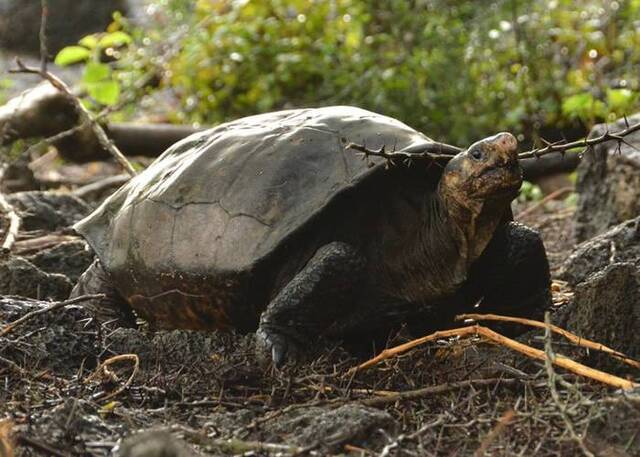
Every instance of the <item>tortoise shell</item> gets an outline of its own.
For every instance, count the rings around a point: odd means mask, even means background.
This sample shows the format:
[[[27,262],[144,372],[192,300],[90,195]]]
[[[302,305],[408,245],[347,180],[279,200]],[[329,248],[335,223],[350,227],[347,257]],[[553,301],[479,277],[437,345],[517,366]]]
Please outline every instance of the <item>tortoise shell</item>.
[[[383,158],[373,157],[366,160],[344,147],[349,142],[364,144],[373,149],[385,145],[399,150],[433,141],[397,120],[354,107],[337,106],[312,109],[288,110],[243,118],[193,135],[173,145],[146,169],[123,186],[90,215],[75,225],[74,229],[86,238],[121,293],[141,316],[161,326],[210,329],[232,327],[249,330],[255,328],[260,311],[266,306],[265,300],[274,294],[265,276],[281,267],[273,253],[282,249],[293,235],[313,223],[339,195],[361,184],[366,178],[385,166]]]

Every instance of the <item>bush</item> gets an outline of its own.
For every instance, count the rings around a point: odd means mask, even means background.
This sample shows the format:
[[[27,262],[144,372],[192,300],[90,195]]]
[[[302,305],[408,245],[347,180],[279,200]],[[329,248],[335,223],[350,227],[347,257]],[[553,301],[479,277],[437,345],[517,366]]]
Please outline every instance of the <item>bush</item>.
[[[559,129],[613,119],[638,108],[640,33],[637,29],[640,1],[553,0],[480,2],[443,0],[290,0],[214,1],[156,0],[157,16],[163,20],[156,29],[131,34],[140,42],[120,59],[118,77],[130,85],[143,70],[160,64],[159,89],[169,89],[179,98],[182,108],[172,115],[173,121],[212,124],[246,115],[293,107],[344,104],[361,106],[402,120],[437,139],[462,145],[499,130],[510,130],[533,139],[544,128]],[[167,42],[177,41],[176,52],[163,60],[162,53],[167,51]]]

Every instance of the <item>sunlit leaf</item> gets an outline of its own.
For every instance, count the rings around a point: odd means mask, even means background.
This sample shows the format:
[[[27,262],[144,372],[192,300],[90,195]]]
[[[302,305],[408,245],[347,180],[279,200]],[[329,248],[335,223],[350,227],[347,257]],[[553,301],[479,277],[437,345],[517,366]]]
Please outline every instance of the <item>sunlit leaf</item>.
[[[102,48],[115,47],[126,45],[131,43],[132,39],[130,35],[124,32],[120,31],[116,31],[104,35],[98,42],[98,46]]]
[[[100,82],[90,83],[85,85],[90,96],[92,98],[99,103],[103,105],[110,106],[114,105],[118,102],[120,94],[120,85],[115,81],[102,81]]]
[[[100,82],[108,78],[109,78],[111,71],[110,67],[106,64],[95,62],[89,62],[86,66],[84,70],[83,77],[83,82],[87,83],[91,83]]]
[[[96,36],[96,35],[93,34],[85,36],[79,42],[80,45],[89,49],[95,49],[98,44],[98,40]]]
[[[55,58],[54,62],[58,65],[62,66],[66,66],[84,61],[91,57],[91,53],[90,50],[82,46],[69,46],[64,48],[59,52]]]

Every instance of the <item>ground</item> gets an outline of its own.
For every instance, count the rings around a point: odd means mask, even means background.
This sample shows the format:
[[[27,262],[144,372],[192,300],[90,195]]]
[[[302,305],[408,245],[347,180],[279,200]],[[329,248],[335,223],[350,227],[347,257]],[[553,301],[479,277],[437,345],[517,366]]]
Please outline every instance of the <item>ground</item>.
[[[121,455],[125,456],[198,455],[577,455],[640,456],[640,401],[637,393],[626,393],[562,370],[549,371],[544,363],[475,339],[442,339],[353,374],[349,369],[363,361],[328,343],[318,346],[308,362],[276,371],[256,350],[253,336],[194,332],[120,329],[98,324],[81,305],[69,305],[42,312],[51,303],[24,296],[63,299],[82,267],[92,260],[80,240],[62,229],[81,213],[82,202],[64,200],[62,218],[55,227],[37,226],[40,205],[34,205],[11,258],[2,260],[12,292],[23,296],[0,296],[0,420],[0,456],[12,455],[5,449],[14,448],[15,455]],[[574,246],[572,199],[542,204],[519,218],[542,232],[554,275],[554,302],[559,309],[571,301],[573,293],[565,282],[556,279],[560,267]],[[576,360],[585,360],[586,352],[554,339],[553,349]],[[533,331],[521,337],[520,341],[542,349],[543,331]],[[34,310],[39,313],[14,328],[7,325]],[[531,207],[531,203],[519,203],[513,212],[517,215]],[[407,341],[400,333],[390,346]],[[47,199],[46,212],[57,206]],[[37,286],[42,282],[56,285],[48,288]],[[26,200],[10,194],[13,202]]]

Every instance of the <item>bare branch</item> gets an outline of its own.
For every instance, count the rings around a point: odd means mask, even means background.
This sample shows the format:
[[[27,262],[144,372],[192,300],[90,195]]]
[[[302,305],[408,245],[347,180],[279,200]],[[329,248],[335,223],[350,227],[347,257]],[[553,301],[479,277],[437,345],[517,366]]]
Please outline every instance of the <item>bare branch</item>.
[[[361,153],[366,157],[372,156],[384,158],[389,161],[399,160],[401,161],[410,160],[421,160],[428,159],[434,161],[440,161],[447,162],[462,149],[443,143],[435,142],[414,146],[398,151],[386,152],[386,144],[377,149],[372,149],[368,148],[364,145],[354,143],[350,143],[345,146],[345,149],[352,149]]]
[[[609,141],[617,141],[619,144],[626,141],[623,138],[640,129],[640,122],[632,125],[628,125],[628,121],[625,115],[624,119],[627,126],[625,129],[612,133],[608,129],[600,136],[592,138],[587,138],[569,142],[562,141],[553,143],[548,143],[543,147],[530,150],[519,154],[518,159],[537,158],[550,153],[558,152],[563,153],[571,149],[578,148],[586,148]]]
[[[463,150],[462,149],[443,143],[432,142],[414,146],[398,151],[388,152],[385,144],[377,149],[371,149],[362,144],[350,143],[344,149],[352,149],[362,153],[366,157],[373,156],[383,158],[390,162],[395,161],[407,162],[426,160],[446,163],[454,156]],[[587,149],[596,145],[610,141],[616,141],[619,149],[621,144],[625,144],[631,148],[638,149],[623,138],[640,129],[640,122],[630,125],[625,115],[624,120],[627,127],[621,131],[611,132],[607,129],[600,137],[586,138],[570,142],[563,140],[552,142],[541,139],[545,146],[526,151],[517,155],[519,160],[535,158],[554,153],[564,154],[569,150],[576,148]]]
[[[41,0],[41,22],[39,34],[40,46],[40,70],[43,74],[47,72],[48,54],[47,40],[47,36],[46,32],[48,15],[49,15],[48,0]]]

